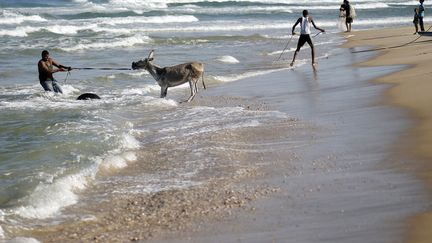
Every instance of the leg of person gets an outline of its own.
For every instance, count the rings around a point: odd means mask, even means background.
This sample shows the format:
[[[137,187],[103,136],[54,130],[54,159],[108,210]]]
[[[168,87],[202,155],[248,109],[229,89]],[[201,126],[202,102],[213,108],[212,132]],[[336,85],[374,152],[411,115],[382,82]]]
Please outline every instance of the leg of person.
[[[347,32],[351,32],[351,25],[353,21],[354,20],[350,17],[348,17],[346,18]]]
[[[54,92],[58,93],[62,93],[63,95],[63,91],[61,87],[57,82],[55,79],[52,81],[52,84]]]
[[[418,20],[415,19],[413,22],[415,27],[415,31],[414,34],[417,34],[418,30]]]
[[[421,31],[425,31],[424,27],[423,18],[424,17],[419,17],[419,22]]]
[[[43,87],[44,91],[51,91],[55,90],[53,88],[52,81],[48,80],[46,81],[40,81],[41,86]]]
[[[314,46],[312,41],[309,35],[308,36],[306,39],[306,40],[309,45],[311,49],[312,65],[313,65],[317,64],[315,62],[315,55]]]
[[[293,59],[290,65],[292,67],[294,64],[296,57],[297,53],[299,52],[301,48],[304,44],[306,42],[306,38],[304,37],[307,35],[300,35],[300,38],[299,38],[296,51],[294,53]]]

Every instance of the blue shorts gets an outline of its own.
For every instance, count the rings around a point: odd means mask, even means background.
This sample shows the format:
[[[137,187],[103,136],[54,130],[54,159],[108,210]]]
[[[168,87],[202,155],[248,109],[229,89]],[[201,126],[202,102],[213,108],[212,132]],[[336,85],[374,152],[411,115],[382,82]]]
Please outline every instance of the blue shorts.
[[[63,93],[63,91],[61,87],[57,82],[55,79],[48,78],[46,81],[40,81],[41,86],[43,87],[45,91],[54,91],[56,93]]]

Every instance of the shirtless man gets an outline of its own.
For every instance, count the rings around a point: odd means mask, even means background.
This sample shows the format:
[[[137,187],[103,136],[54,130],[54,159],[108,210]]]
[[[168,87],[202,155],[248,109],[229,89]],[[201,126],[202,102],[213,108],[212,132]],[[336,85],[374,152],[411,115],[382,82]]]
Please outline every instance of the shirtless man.
[[[53,76],[53,73],[58,72],[60,72],[69,71],[73,69],[71,67],[67,67],[57,63],[56,61],[50,58],[49,53],[47,50],[43,50],[41,55],[42,59],[38,62],[38,66],[39,78],[41,86],[43,87],[45,91],[53,91],[57,93],[63,93],[62,89]],[[57,69],[54,69],[53,66],[57,67]]]

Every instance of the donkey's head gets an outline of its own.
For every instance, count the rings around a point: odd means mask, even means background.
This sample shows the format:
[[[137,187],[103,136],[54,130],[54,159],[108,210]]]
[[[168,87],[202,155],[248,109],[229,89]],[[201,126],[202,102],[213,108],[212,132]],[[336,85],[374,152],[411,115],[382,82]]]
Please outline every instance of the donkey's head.
[[[134,70],[138,69],[142,69],[149,70],[152,64],[153,59],[154,60],[153,56],[154,54],[154,50],[153,50],[149,53],[148,57],[143,60],[140,60],[136,62],[132,62],[132,69]]]

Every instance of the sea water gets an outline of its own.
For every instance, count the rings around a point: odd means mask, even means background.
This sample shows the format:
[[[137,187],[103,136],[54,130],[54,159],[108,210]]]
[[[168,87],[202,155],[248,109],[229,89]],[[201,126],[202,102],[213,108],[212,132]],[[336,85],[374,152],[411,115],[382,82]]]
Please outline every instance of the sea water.
[[[318,62],[335,54],[334,49],[344,41],[340,36],[338,12],[342,1],[328,0],[274,0],[260,1],[153,0],[149,1],[129,0],[49,0],[23,1],[1,0],[0,6],[0,238],[13,237],[13,228],[29,228],[36,220],[57,221],[63,209],[80,201],[79,193],[89,188],[101,175],[106,181],[118,171],[139,160],[139,153],[151,144],[164,144],[199,134],[207,134],[220,130],[232,130],[264,124],[273,119],[285,119],[289,114],[272,111],[252,112],[242,108],[192,107],[178,104],[189,96],[188,84],[169,89],[167,98],[159,99],[160,88],[146,71],[102,70],[96,68],[123,69],[131,67],[131,63],[147,57],[151,50],[155,50],[155,63],[163,67],[193,60],[205,63],[205,81],[209,87],[286,68],[295,48],[297,36],[286,46],[291,36],[291,28],[304,9],[308,9],[318,27],[325,28],[326,34],[314,36]],[[352,2],[359,18],[354,20],[353,29],[369,29],[411,24],[413,8],[418,1],[393,0],[389,1],[360,0]],[[166,174],[148,174],[140,182],[142,187],[122,188],[134,193],[145,193],[200,184],[189,178],[215,163],[202,146],[183,155],[186,164],[181,168],[173,166]],[[74,70],[69,73],[56,73],[55,77],[64,89],[63,95],[43,91],[38,80],[37,65],[41,51],[47,49],[52,57],[62,65],[96,70]],[[97,93],[101,100],[79,101],[75,98],[85,92]],[[310,62],[309,51],[306,47],[298,58],[297,65],[304,65]]]

